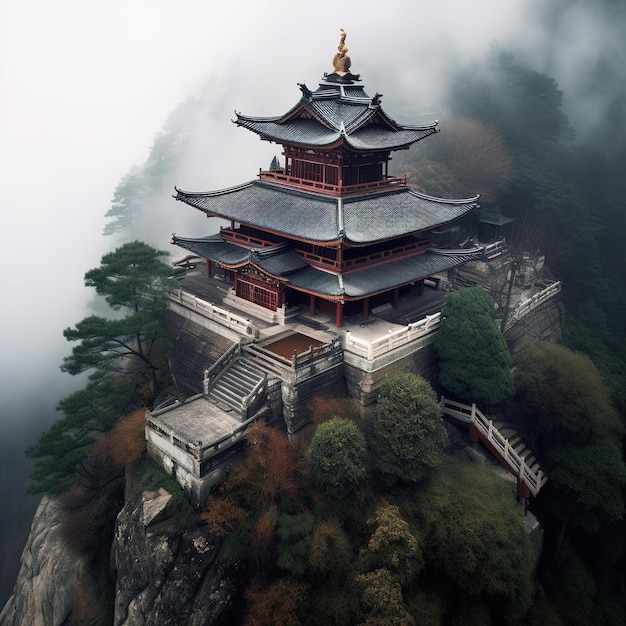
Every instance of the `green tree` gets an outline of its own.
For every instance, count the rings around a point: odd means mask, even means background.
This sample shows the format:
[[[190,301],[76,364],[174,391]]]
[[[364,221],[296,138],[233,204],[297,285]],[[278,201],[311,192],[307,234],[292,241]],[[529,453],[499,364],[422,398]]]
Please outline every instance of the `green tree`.
[[[519,404],[523,407],[530,425],[536,428],[541,443],[577,441],[584,442],[595,433],[618,433],[623,431],[618,416],[612,405],[609,392],[598,370],[587,356],[552,342],[534,341],[525,345],[515,358],[515,383]]]
[[[417,492],[416,509],[421,520],[427,559],[435,569],[448,578],[464,594],[468,594],[475,602],[486,601],[498,615],[521,615],[530,606],[532,586],[531,581],[533,560],[529,539],[524,526],[522,514],[517,505],[513,486],[485,466],[458,459],[449,458],[435,473],[425,487]]]
[[[137,166],[133,166],[125,176],[120,181],[115,190],[110,209],[106,212],[105,217],[111,220],[104,226],[103,233],[106,237],[123,231],[127,232],[131,241],[133,236],[133,223],[136,218],[137,213],[141,207],[145,196],[144,182],[141,168]]]
[[[455,292],[446,297],[442,311],[442,321],[440,329],[434,340],[434,347],[439,359],[439,382],[444,389],[458,399],[492,404],[496,404],[513,394],[513,386],[509,352],[505,342],[493,319],[493,301],[490,295],[480,287],[476,286]]]
[[[436,396],[429,383],[420,377],[408,372],[387,377],[380,388],[374,417],[373,440],[373,451],[374,463],[383,475],[385,482],[392,484],[399,480],[411,482],[417,482],[423,479],[429,470],[435,467],[442,461],[444,448],[447,444],[447,434],[441,419],[441,415]]]
[[[160,260],[169,253],[154,248],[142,242],[136,241],[124,245],[102,257],[100,267],[91,270],[85,274],[85,284],[95,288],[98,295],[103,296],[113,311],[123,311],[123,315],[115,318],[108,318],[92,315],[78,322],[74,328],[67,328],[62,332],[68,341],[81,341],[72,350],[72,354],[64,358],[61,369],[73,375],[92,369],[112,370],[115,364],[120,372],[144,376],[151,386],[152,393],[157,394],[159,361],[162,357],[158,342],[162,329],[162,315],[166,307],[167,295],[177,285],[172,277],[174,269]]]
[[[622,446],[616,438],[608,435],[594,435],[582,442],[560,444],[550,447],[546,452],[546,461],[550,483],[550,488],[545,500],[546,508],[549,512],[565,522],[571,519],[574,524],[590,532],[597,532],[603,524],[615,523],[623,519],[625,512],[624,498],[622,491],[626,484],[626,467],[624,463]]]
[[[314,523],[314,517],[308,513],[295,514],[297,515],[282,514],[278,516],[277,527],[278,544],[277,549],[277,565],[295,576],[303,575],[307,566],[307,555]]]
[[[366,443],[363,435],[355,424],[347,419],[336,418],[318,425],[312,439],[308,457],[308,468],[311,479],[332,497],[343,498],[350,494],[361,482],[364,478],[366,473],[365,458],[366,452]]]
[[[140,407],[144,399],[137,392],[135,381],[129,377],[111,375],[101,372],[96,372],[90,376],[86,387],[71,394],[60,401],[57,409],[63,413],[63,417],[42,433],[36,443],[26,449],[26,455],[36,460],[31,478],[30,493],[47,494],[54,497],[78,483],[85,482],[85,478],[93,474],[87,458],[97,437],[113,428],[119,418],[130,413]]]

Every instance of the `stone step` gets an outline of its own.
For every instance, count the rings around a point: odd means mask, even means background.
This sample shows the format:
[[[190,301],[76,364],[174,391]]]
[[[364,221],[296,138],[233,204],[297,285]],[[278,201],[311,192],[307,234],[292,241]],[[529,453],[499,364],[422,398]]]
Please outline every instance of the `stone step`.
[[[265,376],[264,372],[258,367],[248,359],[239,359],[234,364],[233,368],[247,377],[251,380],[255,380],[255,384]]]
[[[241,406],[242,396],[229,390],[228,388],[218,385],[213,388],[209,394],[209,399],[218,402],[222,402],[233,408],[238,408]]]
[[[253,376],[244,370],[234,367],[232,367],[223,372],[221,376],[219,377],[218,382],[225,380],[233,382],[236,385],[242,387],[251,389],[263,378]]]
[[[245,359],[237,359],[223,372],[209,392],[208,398],[222,408],[225,406],[239,411],[244,400],[251,392],[263,379],[265,374],[251,362]]]
[[[526,445],[525,443],[520,441],[520,443],[516,444],[513,448],[513,449],[520,457],[524,457],[523,451],[526,450]]]
[[[218,380],[214,388],[219,388],[224,390],[231,394],[242,398],[248,395],[254,387],[254,385],[240,379],[233,375],[223,374]]]

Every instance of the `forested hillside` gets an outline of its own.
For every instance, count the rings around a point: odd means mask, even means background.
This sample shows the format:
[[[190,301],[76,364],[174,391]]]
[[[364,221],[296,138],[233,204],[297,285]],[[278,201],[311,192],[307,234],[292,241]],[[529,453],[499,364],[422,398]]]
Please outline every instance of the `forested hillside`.
[[[241,560],[243,604],[233,617],[246,623],[274,623],[278,616],[295,624],[369,624],[454,623],[497,624],[522,616],[528,624],[620,623],[626,614],[623,599],[624,470],[623,455],[626,355],[624,320],[626,299],[620,275],[626,261],[620,239],[626,225],[622,172],[626,163],[626,139],[609,131],[624,115],[618,98],[596,133],[580,138],[564,112],[564,95],[555,80],[495,46],[488,57],[458,70],[450,79],[450,106],[440,118],[441,133],[393,162],[417,188],[433,195],[464,196],[480,192],[482,206],[515,219],[511,245],[545,254],[547,266],[562,283],[565,308],[563,348],[532,344],[515,359],[515,393],[499,407],[529,427],[550,475],[550,482],[531,507],[546,529],[546,543],[535,586],[529,584],[532,556],[510,488],[484,469],[447,450],[447,437],[433,425],[428,390],[413,380],[388,381],[374,415],[363,422],[347,404],[313,406],[319,425],[308,450],[291,450],[276,432],[258,431],[256,444],[207,507],[203,520]],[[105,233],[119,239],[152,239],[141,216],[158,209],[168,180],[185,166],[193,124],[204,105],[200,97],[189,99],[174,112],[156,138],[147,163],[133,167],[117,186]],[[388,439],[400,428],[408,406],[423,421],[410,449]],[[397,459],[384,454],[389,449],[402,451]],[[270,478],[257,484],[259,474]]]

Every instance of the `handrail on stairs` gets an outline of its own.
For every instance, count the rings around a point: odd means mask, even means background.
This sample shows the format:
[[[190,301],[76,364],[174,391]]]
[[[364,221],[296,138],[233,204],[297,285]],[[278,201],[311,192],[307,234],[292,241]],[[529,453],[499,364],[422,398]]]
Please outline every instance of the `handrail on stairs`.
[[[503,436],[494,425],[492,420],[487,417],[477,408],[475,403],[468,405],[448,399],[442,395],[439,404],[442,412],[468,424],[473,424],[479,433],[492,447],[509,468],[528,488],[535,497],[548,479],[544,472],[540,469],[534,470],[526,464],[525,457],[521,457],[511,446],[508,439]]]

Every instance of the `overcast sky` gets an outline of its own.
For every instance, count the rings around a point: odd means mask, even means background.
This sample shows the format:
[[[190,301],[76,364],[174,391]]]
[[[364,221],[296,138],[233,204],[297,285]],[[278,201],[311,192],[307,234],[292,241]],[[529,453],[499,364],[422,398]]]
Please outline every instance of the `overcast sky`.
[[[208,138],[221,158],[228,161],[231,176],[222,185],[207,177],[207,186],[224,186],[251,179],[265,162],[253,162],[253,169],[229,157],[230,136],[238,129],[237,139],[246,134],[230,123],[234,108],[248,114],[270,115],[284,112],[299,99],[298,81],[315,88],[323,72],[331,70],[341,27],[348,31],[347,43],[355,72],[361,73],[370,92],[381,91],[391,115],[400,88],[422,106],[431,106],[437,87],[437,74],[452,56],[477,54],[493,40],[515,39],[523,2],[487,0],[464,3],[446,0],[437,3],[403,0],[376,5],[357,1],[301,3],[279,1],[264,3],[243,0],[219,3],[191,0],[54,0],[4,0],[0,7],[0,198],[4,233],[0,262],[3,295],[1,334],[4,364],[10,363],[11,378],[2,377],[2,390],[8,394],[32,387],[34,380],[58,379],[57,366],[69,349],[60,332],[86,315],[84,305],[90,293],[81,285],[84,272],[97,264],[110,241],[100,236],[115,186],[132,164],[145,161],[153,138],[171,110],[212,75],[220,105],[212,112],[214,125],[225,132]],[[257,138],[245,136],[251,160],[261,148]],[[192,184],[201,176],[203,164],[199,164]],[[368,74],[383,84],[371,84]]]
[[[231,124],[234,109],[251,115],[277,115],[289,109],[299,98],[299,81],[315,88],[324,71],[330,71],[341,28],[345,28],[353,72],[360,73],[369,93],[383,92],[385,110],[398,120],[411,123],[413,114],[440,110],[439,85],[455,62],[483,54],[494,41],[521,56],[530,65],[555,77],[566,94],[566,108],[580,132],[593,132],[594,119],[603,115],[602,100],[612,81],[591,87],[598,54],[616,60],[623,76],[624,36],[619,24],[606,21],[581,0],[572,0],[555,20],[553,8],[562,4],[538,0],[476,0],[472,2],[397,0],[376,4],[353,0],[306,3],[237,1],[220,3],[194,0],[0,0],[0,198],[4,238],[0,251],[2,302],[0,337],[4,360],[12,375],[0,377],[3,398],[33,387],[33,380],[47,380],[40,393],[67,377],[58,373],[58,364],[69,349],[61,330],[84,317],[90,292],[83,285],[83,276],[113,243],[100,235],[115,187],[132,164],[145,162],[153,139],[171,111],[210,77],[216,100],[196,141],[210,147],[176,184],[185,189],[208,190],[251,180],[277,150]],[[163,215],[164,242],[177,230],[181,204],[171,201],[171,223],[166,205]],[[206,234],[179,231],[183,235]]]

